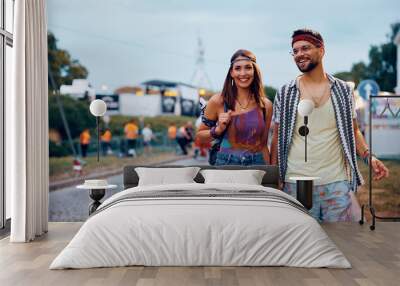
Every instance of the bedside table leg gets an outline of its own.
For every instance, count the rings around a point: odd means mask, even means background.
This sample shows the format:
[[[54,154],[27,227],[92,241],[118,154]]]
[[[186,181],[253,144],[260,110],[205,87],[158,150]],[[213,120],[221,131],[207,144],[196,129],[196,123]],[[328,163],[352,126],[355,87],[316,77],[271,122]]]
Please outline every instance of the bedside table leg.
[[[105,189],[92,189],[89,191],[89,195],[92,200],[93,198],[93,202],[89,205],[89,215],[91,215],[94,211],[98,210],[97,209],[101,204],[100,200],[104,197],[105,193]]]

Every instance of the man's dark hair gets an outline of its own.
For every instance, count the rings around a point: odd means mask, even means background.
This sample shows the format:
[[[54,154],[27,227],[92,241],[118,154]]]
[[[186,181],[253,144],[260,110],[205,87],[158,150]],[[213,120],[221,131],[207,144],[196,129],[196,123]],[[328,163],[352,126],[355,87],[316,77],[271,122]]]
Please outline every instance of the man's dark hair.
[[[310,35],[316,38],[322,42],[323,43],[324,41],[320,33],[314,30],[309,29],[305,28],[301,29],[299,29],[294,31],[292,35],[292,39],[297,36],[300,35]]]

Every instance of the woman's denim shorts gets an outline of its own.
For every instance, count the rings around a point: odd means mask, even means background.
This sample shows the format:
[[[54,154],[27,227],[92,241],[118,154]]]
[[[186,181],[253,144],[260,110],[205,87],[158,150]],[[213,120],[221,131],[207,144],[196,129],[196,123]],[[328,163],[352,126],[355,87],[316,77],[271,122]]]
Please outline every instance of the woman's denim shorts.
[[[242,165],[246,166],[251,165],[264,165],[266,164],[264,160],[263,154],[261,152],[252,154],[237,155],[224,153],[219,152],[218,154],[217,152],[217,157],[215,165]]]

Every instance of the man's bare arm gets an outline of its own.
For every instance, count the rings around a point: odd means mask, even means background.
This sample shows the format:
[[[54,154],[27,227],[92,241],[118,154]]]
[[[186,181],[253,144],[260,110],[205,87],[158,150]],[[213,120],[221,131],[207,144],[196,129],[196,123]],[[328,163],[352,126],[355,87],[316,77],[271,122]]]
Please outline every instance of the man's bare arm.
[[[271,146],[271,152],[270,150],[271,156],[271,165],[278,165],[278,135],[279,123],[274,122],[272,126],[273,126],[273,130]]]
[[[370,157],[369,156],[371,150],[368,149],[368,146],[363,135],[362,135],[361,131],[358,126],[356,119],[353,119],[353,124],[355,137],[356,149],[357,154],[362,158]],[[370,161],[374,174],[373,179],[375,180],[379,180],[385,177],[387,178],[389,175],[389,171],[385,165],[378,159],[374,156],[372,156],[371,163]]]

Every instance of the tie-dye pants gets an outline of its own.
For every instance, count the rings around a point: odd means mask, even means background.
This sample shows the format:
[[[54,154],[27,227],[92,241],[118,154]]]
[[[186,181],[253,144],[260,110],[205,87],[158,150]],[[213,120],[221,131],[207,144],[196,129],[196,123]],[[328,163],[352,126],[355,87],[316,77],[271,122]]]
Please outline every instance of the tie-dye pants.
[[[337,181],[329,184],[314,186],[313,193],[313,206],[309,213],[320,222],[353,221],[353,216],[351,210],[352,203],[350,195],[350,186],[348,181]],[[296,198],[296,184],[286,182],[283,191]]]

